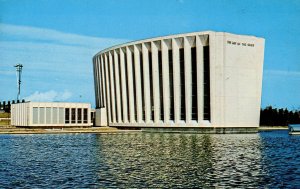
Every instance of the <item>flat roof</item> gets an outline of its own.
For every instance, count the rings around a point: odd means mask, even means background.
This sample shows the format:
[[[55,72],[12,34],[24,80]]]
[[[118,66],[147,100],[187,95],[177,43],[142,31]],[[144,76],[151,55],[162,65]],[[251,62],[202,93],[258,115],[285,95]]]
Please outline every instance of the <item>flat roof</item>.
[[[120,45],[115,45],[104,49],[95,54],[94,57],[98,56],[98,55],[111,50],[124,47],[126,46],[130,46],[139,43],[145,43],[154,41],[158,41],[164,39],[176,38],[188,36],[201,35],[206,35],[214,33],[226,34],[233,35],[248,37],[255,38],[261,38],[251,35],[247,35],[237,34],[226,32],[219,32],[208,30],[207,31],[203,31],[186,33],[175,34],[162,36],[137,40],[132,41],[124,43],[118,44]]]

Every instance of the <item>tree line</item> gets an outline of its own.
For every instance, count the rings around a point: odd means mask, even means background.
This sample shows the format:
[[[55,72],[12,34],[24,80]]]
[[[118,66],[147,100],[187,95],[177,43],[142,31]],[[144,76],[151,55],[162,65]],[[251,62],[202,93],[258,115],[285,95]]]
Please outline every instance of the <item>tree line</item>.
[[[271,106],[267,106],[266,108],[262,109],[261,108],[260,119],[260,126],[286,126],[289,124],[300,124],[300,110],[297,110],[291,111],[286,108],[285,109],[281,108],[280,109],[274,108]]]

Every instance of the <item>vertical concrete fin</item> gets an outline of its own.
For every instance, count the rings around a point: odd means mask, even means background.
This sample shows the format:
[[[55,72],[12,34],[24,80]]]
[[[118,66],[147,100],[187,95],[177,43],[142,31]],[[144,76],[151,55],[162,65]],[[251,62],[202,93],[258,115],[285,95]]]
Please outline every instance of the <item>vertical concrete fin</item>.
[[[122,121],[121,118],[121,104],[120,89],[119,66],[119,62],[117,50],[112,51],[114,52],[114,63],[115,67],[114,65],[115,71],[114,69],[115,77],[116,94],[116,102],[118,115],[117,118],[117,122],[121,122]]]
[[[162,65],[163,83],[163,94],[164,112],[164,122],[167,123],[169,122],[170,118],[170,96],[169,71],[169,66],[168,47],[168,43],[170,47],[171,40],[163,40],[161,41],[162,57]]]
[[[203,119],[204,100],[204,94],[203,90],[204,78],[203,71],[204,73],[203,66],[204,65],[203,58],[203,44],[201,40],[201,37],[197,35],[196,38],[196,44],[197,62],[197,87],[198,111],[198,125]]]
[[[145,109],[145,120],[146,124],[150,123],[151,115],[150,97],[150,93],[149,72],[149,57],[148,50],[149,44],[143,43],[142,46],[142,50],[143,62],[144,82],[144,91]]]
[[[111,101],[112,119],[113,119],[112,122],[115,123],[116,123],[116,104],[115,89],[114,72],[114,67],[113,63],[114,65],[113,56],[113,51],[109,52],[108,51],[109,60],[110,76],[111,85],[110,83],[111,91]]]
[[[124,49],[120,49],[120,64],[121,74],[122,90],[122,95],[123,111],[123,121],[124,123],[128,123],[128,112],[127,91],[127,86],[126,84],[127,80],[125,72],[126,72],[125,66],[125,62]]]
[[[191,91],[191,45],[188,38],[186,36],[184,39],[184,57],[185,83],[185,105],[186,123],[190,123],[191,119],[191,98],[192,100]]]
[[[103,88],[102,84],[102,80],[100,74],[100,66],[101,62],[100,61],[100,57],[97,57],[97,68],[96,66],[97,71],[98,87],[97,85],[98,90],[97,94],[98,98],[98,107],[101,107],[102,102],[102,98],[103,98],[101,94],[102,88]]]
[[[104,59],[105,74],[106,80],[106,88],[107,110],[108,114],[107,115],[108,119],[108,123],[111,123],[112,122],[111,117],[111,104],[110,97],[111,99],[110,92],[110,87],[108,69],[109,71],[108,66],[109,66],[107,54],[106,52],[104,55],[103,53]]]
[[[159,78],[158,61],[158,46],[159,46],[157,42],[151,42],[152,60],[152,75],[153,89],[154,111],[154,123],[158,123],[160,119],[160,106],[159,89]]]
[[[179,47],[178,43],[180,42],[180,39],[172,39],[173,60],[173,68],[174,86],[174,104],[175,124],[178,123],[179,123],[180,117],[180,106],[181,102],[180,95],[180,74],[179,55]]]
[[[136,87],[135,91],[136,95],[136,100],[137,118],[137,122],[140,123],[142,122],[142,113],[143,115],[142,106],[142,100],[141,85],[141,81],[140,66],[141,62],[140,61],[140,53],[139,46],[141,45],[134,45],[134,56],[135,62],[134,60],[135,66],[134,65],[135,71],[135,77],[134,82],[136,83]]]
[[[128,47],[127,45],[126,49],[127,61],[128,78],[128,82],[129,98],[129,105],[130,119],[130,123],[135,123],[135,102],[134,102],[133,79],[132,60],[132,53],[131,49],[134,47]]]

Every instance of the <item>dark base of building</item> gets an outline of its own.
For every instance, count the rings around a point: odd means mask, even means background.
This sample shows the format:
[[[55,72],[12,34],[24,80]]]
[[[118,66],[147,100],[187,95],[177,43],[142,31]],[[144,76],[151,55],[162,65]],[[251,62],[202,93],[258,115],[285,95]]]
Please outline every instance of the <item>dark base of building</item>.
[[[196,127],[190,128],[176,128],[172,127],[174,128],[142,128],[141,130],[145,132],[160,132],[179,133],[189,133],[208,134],[235,134],[252,133],[256,133],[258,132],[258,128],[254,127],[240,128],[233,127],[229,128],[218,128],[214,127],[208,128],[199,127],[195,128]]]
[[[208,134],[234,134],[253,133],[258,133],[258,127],[210,127],[139,127],[141,128],[135,127],[115,127],[119,129],[134,130],[140,130],[144,132],[155,132],[174,133],[189,133]]]

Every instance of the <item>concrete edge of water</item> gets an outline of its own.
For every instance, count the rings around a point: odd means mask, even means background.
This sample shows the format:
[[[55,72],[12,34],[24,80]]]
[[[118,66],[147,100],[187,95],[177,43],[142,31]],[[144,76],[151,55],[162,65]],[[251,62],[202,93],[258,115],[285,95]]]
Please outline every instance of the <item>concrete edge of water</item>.
[[[61,129],[55,128],[49,129],[43,128],[45,129],[39,128],[26,128],[4,127],[0,128],[0,134],[65,134],[69,133],[72,134],[81,133],[110,134],[125,133],[148,132],[153,132],[176,133],[188,133],[211,134],[232,134],[255,133],[267,131],[280,130],[287,130],[288,127],[281,126],[283,127],[258,127],[260,128],[255,127],[241,128],[242,127],[216,128],[190,127],[186,128],[182,127],[144,127],[140,128],[136,127],[100,127],[78,128],[59,128]]]
[[[176,128],[172,127],[168,128],[155,128],[151,127],[153,128],[141,128],[142,132],[157,132],[176,133],[190,133],[209,134],[237,134],[254,133],[258,133],[258,131],[259,131],[257,127],[249,127],[245,128],[237,127],[228,127],[226,128],[222,127],[215,128],[217,127],[207,128],[202,128],[204,127],[198,128],[195,127],[191,128]]]
[[[10,127],[6,128],[0,128],[0,134],[66,134],[71,133],[69,134],[84,133],[93,133],[106,134],[113,133],[111,134],[119,133],[123,133],[127,131],[125,131],[119,130],[115,128],[109,127],[99,127],[79,128],[59,128],[61,129],[55,128],[50,129],[34,128],[15,128]]]

